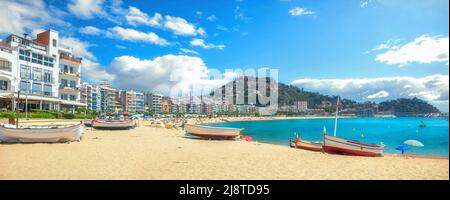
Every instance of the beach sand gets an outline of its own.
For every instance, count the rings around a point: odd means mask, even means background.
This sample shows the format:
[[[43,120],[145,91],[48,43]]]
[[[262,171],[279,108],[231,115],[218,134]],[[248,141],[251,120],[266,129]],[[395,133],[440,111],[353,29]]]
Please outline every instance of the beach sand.
[[[335,155],[321,153],[289,148],[285,146],[239,141],[221,141],[203,140],[183,138],[183,131],[143,126],[142,121],[140,126],[133,130],[105,131],[86,129],[82,142],[46,144],[0,144],[0,179],[444,179],[449,180],[449,158],[424,158],[416,157],[406,158],[391,155],[375,158]]]

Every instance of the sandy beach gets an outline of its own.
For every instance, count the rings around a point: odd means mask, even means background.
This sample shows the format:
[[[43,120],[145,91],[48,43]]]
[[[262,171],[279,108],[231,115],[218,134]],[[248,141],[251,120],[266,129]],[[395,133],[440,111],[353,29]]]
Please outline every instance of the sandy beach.
[[[81,142],[47,144],[0,144],[0,179],[302,179],[444,179],[449,180],[449,158],[432,158],[414,157],[404,158],[400,156],[391,155],[375,158],[335,155],[306,151],[277,145],[240,141],[221,141],[203,140],[183,138],[183,132],[179,130],[144,126],[147,122],[140,122],[140,126],[132,130],[110,131],[104,131],[85,129],[85,134]],[[56,123],[51,121],[44,121],[38,123]],[[65,123],[71,123],[68,119]]]

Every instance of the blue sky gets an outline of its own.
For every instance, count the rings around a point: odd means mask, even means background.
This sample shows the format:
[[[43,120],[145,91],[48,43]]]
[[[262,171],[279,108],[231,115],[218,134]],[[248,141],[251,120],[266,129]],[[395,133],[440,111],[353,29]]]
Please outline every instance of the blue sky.
[[[12,17],[7,12],[0,15],[1,34],[29,32],[33,33],[49,28],[59,31],[64,43],[73,46],[76,53],[85,58],[83,79],[93,82],[105,79],[124,89],[155,90],[163,93],[177,84],[201,84],[208,69],[242,69],[266,67],[279,69],[279,82],[290,83],[308,90],[342,96],[360,101],[379,101],[402,97],[418,97],[431,102],[442,110],[448,110],[448,42],[449,6],[447,0],[316,0],[233,0],[213,1],[201,0],[165,1],[161,0],[135,1],[72,0],[68,1],[49,0],[45,1],[8,1],[0,3],[11,8],[9,12],[15,11]],[[173,70],[179,75],[178,79],[169,81]],[[13,22],[21,24],[12,26]]]

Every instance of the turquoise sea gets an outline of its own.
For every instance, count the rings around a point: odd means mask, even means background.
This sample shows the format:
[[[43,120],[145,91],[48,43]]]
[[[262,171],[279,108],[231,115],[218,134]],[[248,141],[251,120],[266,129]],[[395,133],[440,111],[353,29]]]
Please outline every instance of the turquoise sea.
[[[423,143],[425,147],[412,147],[407,153],[412,154],[442,156],[449,157],[449,123],[448,118],[428,118],[403,117],[399,118],[351,118],[338,120],[337,136],[353,140],[357,140],[367,143],[378,143],[382,142],[386,145],[385,150],[386,153],[400,153],[394,149],[405,141],[410,139],[417,140]],[[210,126],[243,128],[245,129],[242,134],[251,136],[255,141],[274,144],[284,145],[288,145],[288,139],[294,137],[294,132],[298,132],[303,139],[314,141],[322,141],[322,137],[323,127],[325,126],[328,134],[332,135],[334,130],[334,119],[297,119],[293,120],[250,121],[220,123],[214,124],[207,124]],[[417,125],[422,121],[426,124],[426,128],[421,128]]]

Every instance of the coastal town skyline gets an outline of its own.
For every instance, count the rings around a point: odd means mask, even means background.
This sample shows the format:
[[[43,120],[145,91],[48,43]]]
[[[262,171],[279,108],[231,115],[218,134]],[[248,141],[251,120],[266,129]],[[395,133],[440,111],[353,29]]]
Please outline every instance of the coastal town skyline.
[[[448,110],[448,1],[416,1],[401,7],[402,2],[380,0],[312,3],[307,1],[267,1],[259,6],[247,0],[221,2],[216,4],[206,2],[200,3],[177,2],[177,7],[174,3],[156,1],[152,4],[124,1],[3,1],[1,5],[11,8],[17,15],[4,14],[0,31],[1,39],[11,33],[22,35],[25,31],[31,35],[50,28],[60,32],[62,44],[72,47],[76,55],[83,57],[82,81],[98,83],[105,79],[118,88],[165,93],[164,89],[179,83],[186,84],[204,84],[209,71],[216,68],[225,75],[225,69],[270,67],[279,69],[279,81],[297,86],[306,90],[331,95],[338,95],[361,102],[368,101],[378,102],[391,99],[416,97],[426,100],[444,112]],[[173,71],[184,76],[177,82],[172,82],[169,77]],[[375,28],[386,24],[389,19],[389,31],[374,32]],[[346,11],[338,15],[332,16],[326,12],[338,10]],[[269,18],[260,12],[271,8]],[[416,22],[418,26],[407,26],[410,21]],[[21,21],[18,25],[12,26],[10,21]],[[354,19],[351,24],[345,21],[350,16]],[[35,12],[26,13],[27,8],[34,8]],[[261,51],[275,48],[279,51]],[[319,29],[322,35],[314,35]]]

